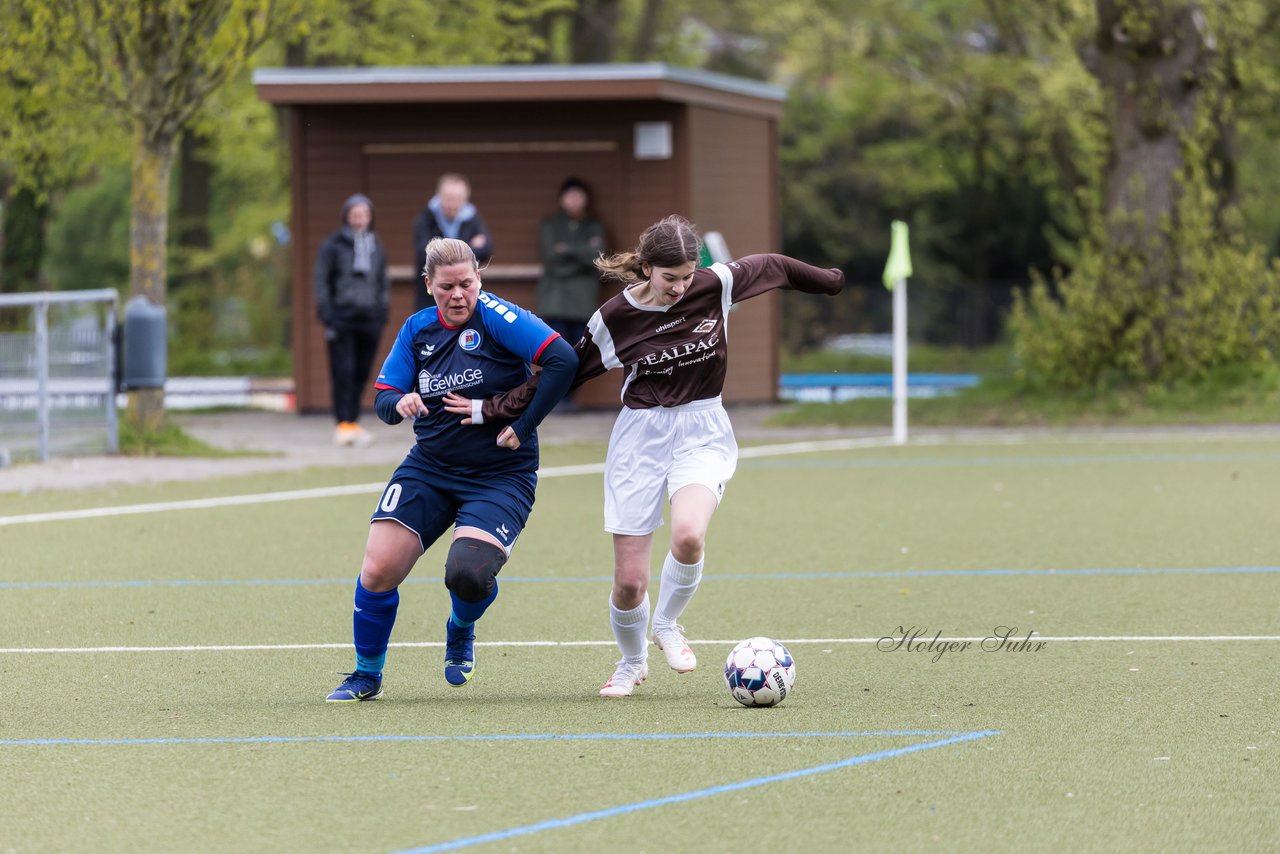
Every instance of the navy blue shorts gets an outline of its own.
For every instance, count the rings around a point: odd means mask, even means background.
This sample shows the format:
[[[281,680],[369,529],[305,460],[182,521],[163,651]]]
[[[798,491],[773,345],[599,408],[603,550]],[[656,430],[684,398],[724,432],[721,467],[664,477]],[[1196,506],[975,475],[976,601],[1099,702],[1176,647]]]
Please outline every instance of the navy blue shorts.
[[[487,532],[503,545],[508,554],[526,524],[534,503],[537,475],[533,471],[496,473],[465,477],[441,471],[417,461],[411,453],[395,471],[379,500],[370,521],[393,520],[418,534],[424,551],[452,526],[470,526]]]

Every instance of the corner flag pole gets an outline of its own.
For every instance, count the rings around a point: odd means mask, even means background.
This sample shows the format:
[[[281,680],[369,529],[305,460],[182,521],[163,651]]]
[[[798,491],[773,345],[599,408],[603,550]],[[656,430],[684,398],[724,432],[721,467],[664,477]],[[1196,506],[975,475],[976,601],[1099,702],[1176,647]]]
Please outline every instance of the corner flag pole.
[[[905,444],[907,439],[907,279],[913,272],[909,252],[907,223],[900,221],[893,221],[891,247],[883,276],[884,285],[893,292],[892,370],[893,374],[893,441],[897,444]]]

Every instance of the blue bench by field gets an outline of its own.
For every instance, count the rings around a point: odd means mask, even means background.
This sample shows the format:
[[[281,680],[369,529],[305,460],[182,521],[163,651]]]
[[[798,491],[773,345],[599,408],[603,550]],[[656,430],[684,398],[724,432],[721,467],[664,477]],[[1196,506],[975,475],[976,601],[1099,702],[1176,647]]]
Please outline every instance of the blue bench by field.
[[[779,398],[800,402],[835,402],[863,398],[891,398],[893,393],[893,378],[891,373],[790,373],[780,375]],[[925,398],[942,396],[955,393],[959,389],[977,386],[981,377],[975,374],[910,373],[907,378],[908,396]]]

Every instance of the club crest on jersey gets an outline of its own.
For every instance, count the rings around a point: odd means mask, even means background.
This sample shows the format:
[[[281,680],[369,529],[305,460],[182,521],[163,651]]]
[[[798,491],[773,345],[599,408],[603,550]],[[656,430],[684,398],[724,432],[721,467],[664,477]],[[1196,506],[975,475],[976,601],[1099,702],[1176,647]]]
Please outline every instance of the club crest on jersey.
[[[459,344],[462,349],[469,352],[477,349],[481,343],[481,336],[479,332],[473,329],[466,329],[459,335]]]
[[[718,322],[714,319],[704,319],[693,330],[694,334],[704,334],[713,330]]]

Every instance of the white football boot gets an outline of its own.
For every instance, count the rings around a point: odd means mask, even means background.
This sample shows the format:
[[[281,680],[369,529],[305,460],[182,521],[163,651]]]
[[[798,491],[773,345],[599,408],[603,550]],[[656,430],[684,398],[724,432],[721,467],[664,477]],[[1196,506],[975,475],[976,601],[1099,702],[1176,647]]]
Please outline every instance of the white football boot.
[[[600,696],[606,698],[619,698],[631,695],[635,686],[645,681],[648,674],[647,662],[632,663],[624,659],[619,661],[615,672],[599,691]]]
[[[654,643],[664,654],[670,667],[678,673],[687,673],[693,671],[696,667],[696,656],[690,648],[683,634],[683,627],[676,624],[662,625],[655,623],[653,627],[652,638]]]

